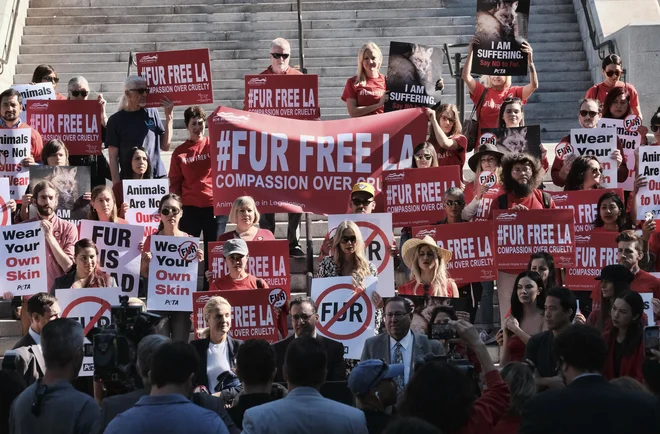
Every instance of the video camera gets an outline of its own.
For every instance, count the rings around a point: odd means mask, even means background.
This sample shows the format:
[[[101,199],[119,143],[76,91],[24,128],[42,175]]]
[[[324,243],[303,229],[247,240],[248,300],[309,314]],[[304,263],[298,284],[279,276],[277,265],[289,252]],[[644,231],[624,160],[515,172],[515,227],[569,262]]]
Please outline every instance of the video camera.
[[[93,343],[85,346],[85,356],[91,356],[94,360],[94,378],[104,384],[107,396],[125,393],[138,389],[141,385],[141,380],[136,370],[137,352],[137,347],[142,338],[155,332],[155,328],[162,319],[160,315],[142,311],[141,306],[128,306],[129,296],[119,296],[120,305],[111,306],[111,324],[103,329],[95,328],[88,333],[87,338]]]

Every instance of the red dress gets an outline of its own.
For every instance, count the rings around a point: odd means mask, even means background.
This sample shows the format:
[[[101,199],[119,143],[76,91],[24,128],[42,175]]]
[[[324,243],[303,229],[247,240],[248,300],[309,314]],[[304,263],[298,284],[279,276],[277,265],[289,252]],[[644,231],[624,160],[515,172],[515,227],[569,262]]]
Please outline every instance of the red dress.
[[[400,295],[424,296],[429,294],[425,293],[424,286],[425,285],[421,284],[417,285],[417,281],[413,279],[399,286],[397,290]],[[458,297],[458,294],[454,294],[453,287],[454,286],[450,284],[454,281],[452,279],[448,279],[447,285],[447,289],[448,295],[445,297],[451,298]]]
[[[526,345],[519,337],[515,335],[511,335],[508,339],[506,349],[507,358],[507,362],[521,362],[525,360]]]

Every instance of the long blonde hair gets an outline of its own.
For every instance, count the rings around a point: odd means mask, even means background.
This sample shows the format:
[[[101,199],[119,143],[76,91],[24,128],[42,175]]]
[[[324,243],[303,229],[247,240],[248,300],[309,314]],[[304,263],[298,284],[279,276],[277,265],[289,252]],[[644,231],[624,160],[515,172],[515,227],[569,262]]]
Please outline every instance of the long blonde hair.
[[[483,170],[482,171],[481,164],[481,158],[480,156],[478,163],[477,161],[477,165],[475,173],[475,177],[473,181],[475,190],[475,195],[479,188],[479,176]],[[497,179],[497,183],[501,185],[501,160],[500,158],[500,163],[495,171],[495,172]]]
[[[363,61],[365,56],[365,52],[368,50],[378,58],[379,58],[378,67],[379,69],[382,64],[383,56],[381,51],[379,47],[373,42],[367,42],[360,48],[357,61],[357,68],[355,85],[357,86],[366,84],[367,79],[366,74],[363,67]]]
[[[439,258],[435,249],[431,248],[433,253],[435,266],[433,268],[434,275],[430,285],[432,289],[429,294],[430,296],[439,297],[448,297],[449,293],[448,289],[449,283],[449,278],[445,262],[440,258]],[[418,262],[420,249],[426,245],[422,244],[414,250],[411,272],[413,279],[417,282],[414,289],[415,293],[419,285],[423,285],[422,280],[422,272]]]
[[[342,221],[337,227],[333,240],[332,250],[333,254],[333,261],[338,267],[340,272],[344,263],[344,255],[341,249],[341,240],[346,230],[352,230],[356,238],[355,247],[355,265],[352,274],[353,282],[356,287],[364,287],[364,278],[371,275],[369,264],[365,254],[365,245],[359,227],[352,221]]]
[[[231,312],[232,307],[228,301],[224,298],[220,296],[212,296],[205,305],[203,310],[203,314],[206,324],[209,324],[209,319],[212,314],[222,305],[228,306]],[[210,338],[210,327],[208,326],[198,331],[199,335],[203,338]]]

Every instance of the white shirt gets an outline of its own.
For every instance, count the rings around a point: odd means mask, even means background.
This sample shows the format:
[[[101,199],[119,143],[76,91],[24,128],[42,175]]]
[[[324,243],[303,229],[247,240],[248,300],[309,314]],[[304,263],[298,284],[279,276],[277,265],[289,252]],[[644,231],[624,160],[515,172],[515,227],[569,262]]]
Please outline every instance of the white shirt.
[[[404,367],[404,384],[408,384],[412,362],[412,354],[413,336],[411,331],[409,330],[408,334],[398,342],[402,345],[401,351]],[[390,359],[391,363],[395,363],[394,359],[395,349],[397,342],[395,339],[390,336],[389,338],[390,348]]]
[[[209,391],[211,394],[215,392],[215,388],[218,383],[217,377],[222,373],[230,370],[230,365],[228,356],[227,339],[225,339],[222,343],[218,344],[209,343],[207,354],[207,371]]]
[[[29,335],[31,336],[34,341],[35,341],[36,345],[40,345],[40,335],[38,334],[30,327],[28,330]]]

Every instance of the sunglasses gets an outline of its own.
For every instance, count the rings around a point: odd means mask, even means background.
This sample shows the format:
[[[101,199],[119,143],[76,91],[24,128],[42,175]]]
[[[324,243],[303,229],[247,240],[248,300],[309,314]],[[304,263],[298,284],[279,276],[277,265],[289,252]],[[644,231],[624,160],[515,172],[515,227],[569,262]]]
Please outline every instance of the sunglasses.
[[[370,199],[363,200],[355,198],[351,200],[354,206],[364,206],[364,207],[368,206],[374,202],[374,200]]]
[[[424,154],[422,155],[416,155],[414,156],[417,161],[421,161],[423,159],[429,161],[433,160],[432,159],[432,155],[430,154]]]
[[[290,54],[282,53],[271,53],[271,56],[275,58],[276,59],[283,59],[285,60],[289,58],[290,56]]]
[[[455,119],[451,118],[448,117],[443,115],[442,117],[441,115],[441,120],[442,120],[453,123],[454,121],[455,123]]]
[[[143,94],[149,94],[150,92],[148,88],[138,88],[136,89],[128,89],[131,91],[138,92],[136,93]]]
[[[42,78],[42,82],[46,81],[49,82],[57,84],[59,82],[59,78],[57,77],[47,76]]]
[[[598,114],[598,112],[592,111],[582,110],[578,113],[583,117],[596,117]]]
[[[606,71],[606,75],[609,77],[615,76],[619,77],[618,76],[622,75],[623,70],[609,70],[611,71]]]
[[[162,207],[161,213],[162,215],[167,216],[171,213],[174,216],[178,215],[181,211],[181,209],[177,208],[172,208],[164,207],[163,209]]]
[[[660,124],[654,124],[650,126],[651,131],[654,132],[658,132],[660,129]]]
[[[446,200],[445,202],[447,206],[451,207],[452,206],[460,206],[464,204],[464,201],[460,200]]]
[[[341,239],[341,243],[343,243],[345,244],[350,242],[351,243],[355,244],[357,239],[356,236],[343,236]]]
[[[77,91],[79,90],[74,90],[70,92],[73,97],[83,96],[81,97],[87,97],[89,93],[87,90],[83,90]]]
[[[591,171],[593,175],[597,175],[603,172],[601,170],[600,168],[591,168]]]

